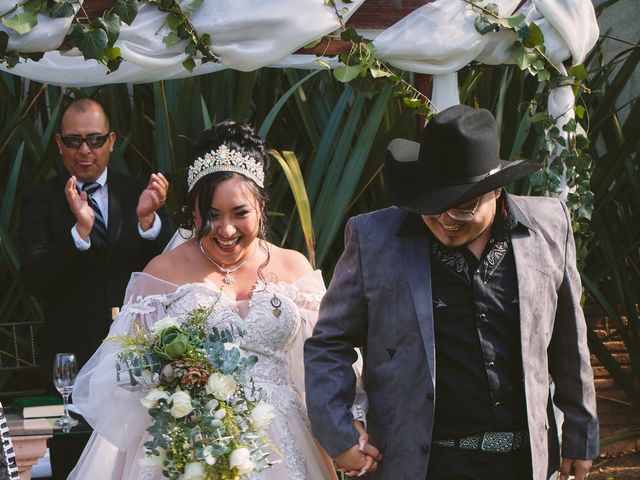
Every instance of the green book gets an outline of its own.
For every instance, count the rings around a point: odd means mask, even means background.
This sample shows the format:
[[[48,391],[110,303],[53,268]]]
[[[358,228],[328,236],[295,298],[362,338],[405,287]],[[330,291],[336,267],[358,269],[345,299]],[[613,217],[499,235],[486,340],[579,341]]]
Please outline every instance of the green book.
[[[24,418],[51,417],[62,416],[64,412],[64,408],[62,398],[59,396],[34,396],[32,397],[21,397],[13,399],[11,406],[17,413],[21,413]]]

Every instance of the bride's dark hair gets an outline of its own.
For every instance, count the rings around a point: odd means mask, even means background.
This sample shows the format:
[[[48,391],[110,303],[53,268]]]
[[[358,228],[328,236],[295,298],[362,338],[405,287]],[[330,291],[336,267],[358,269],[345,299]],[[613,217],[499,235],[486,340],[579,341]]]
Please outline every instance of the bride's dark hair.
[[[267,176],[270,160],[266,152],[264,140],[256,135],[254,131],[249,125],[231,121],[223,121],[204,131],[194,151],[193,160],[199,158],[223,145],[244,155],[252,158],[262,165],[265,176],[265,188],[260,187],[253,181],[238,173],[225,171],[210,173],[198,180],[188,194],[186,204],[183,208],[183,216],[180,227],[186,230],[193,231],[198,241],[210,233],[213,227],[213,221],[210,208],[212,198],[218,185],[225,180],[234,177],[240,177],[257,200],[261,211],[260,225],[258,239],[268,240],[268,230],[266,214],[266,204],[268,200],[267,189]],[[260,271],[268,263],[270,256],[265,242],[260,242],[260,246],[267,253],[267,260],[259,269],[259,275],[262,279]],[[202,222],[201,226],[194,232],[196,207]]]

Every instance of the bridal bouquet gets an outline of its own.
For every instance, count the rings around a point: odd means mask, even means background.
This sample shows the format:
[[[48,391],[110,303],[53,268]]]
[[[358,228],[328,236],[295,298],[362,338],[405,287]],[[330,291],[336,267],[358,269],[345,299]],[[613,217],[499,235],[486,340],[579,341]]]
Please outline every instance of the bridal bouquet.
[[[267,468],[273,464],[267,452],[268,441],[263,433],[274,418],[274,408],[264,401],[262,392],[252,382],[250,372],[257,359],[255,355],[245,356],[234,342],[234,334],[242,336],[240,331],[211,329],[207,327],[207,320],[213,308],[199,308],[190,312],[181,324],[173,317],[165,317],[154,324],[151,330],[110,338],[122,347],[118,354],[116,367],[118,380],[128,374],[130,384],[150,391],[140,400],[152,419],[152,424],[147,430],[152,438],[144,444],[145,456],[140,462],[144,468],[161,469],[164,476],[170,479],[208,480],[213,479],[237,479],[247,473]]]

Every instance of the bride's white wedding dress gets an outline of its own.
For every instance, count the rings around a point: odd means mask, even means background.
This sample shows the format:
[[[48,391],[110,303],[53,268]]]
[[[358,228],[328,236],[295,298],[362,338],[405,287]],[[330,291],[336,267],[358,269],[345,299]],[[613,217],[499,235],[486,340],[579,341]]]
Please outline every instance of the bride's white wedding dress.
[[[310,335],[316,320],[319,302],[325,289],[320,272],[315,271],[293,283],[256,283],[249,301],[233,301],[213,283],[194,283],[177,286],[146,274],[134,274],[127,291],[126,304],[112,326],[110,335],[127,333],[140,324],[148,326],[168,315],[184,318],[185,313],[199,306],[215,306],[210,318],[210,326],[238,326],[245,332],[239,343],[244,350],[257,355],[259,360],[252,370],[253,379],[265,392],[278,415],[267,431],[269,438],[281,453],[280,463],[246,478],[265,480],[316,480],[337,478],[331,461],[312,436],[304,402],[304,386],[302,348],[305,339]],[[139,401],[147,392],[129,387],[127,379],[116,382],[115,357],[118,347],[112,343],[105,342],[78,375],[73,396],[75,405],[94,428],[94,432],[78,463],[69,478],[81,480],[159,480],[164,478],[160,470],[146,469],[140,465],[150,417]],[[274,295],[281,301],[280,313],[271,305]]]

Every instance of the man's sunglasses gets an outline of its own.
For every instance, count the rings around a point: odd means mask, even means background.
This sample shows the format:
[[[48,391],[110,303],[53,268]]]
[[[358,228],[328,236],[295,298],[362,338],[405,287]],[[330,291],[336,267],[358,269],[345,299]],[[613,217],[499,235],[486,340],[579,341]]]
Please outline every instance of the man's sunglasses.
[[[68,148],[73,148],[75,149],[80,148],[83,142],[86,143],[89,148],[98,148],[103,146],[109,136],[109,133],[105,134],[91,134],[85,137],[78,135],[61,135],[61,139],[63,144]]]

